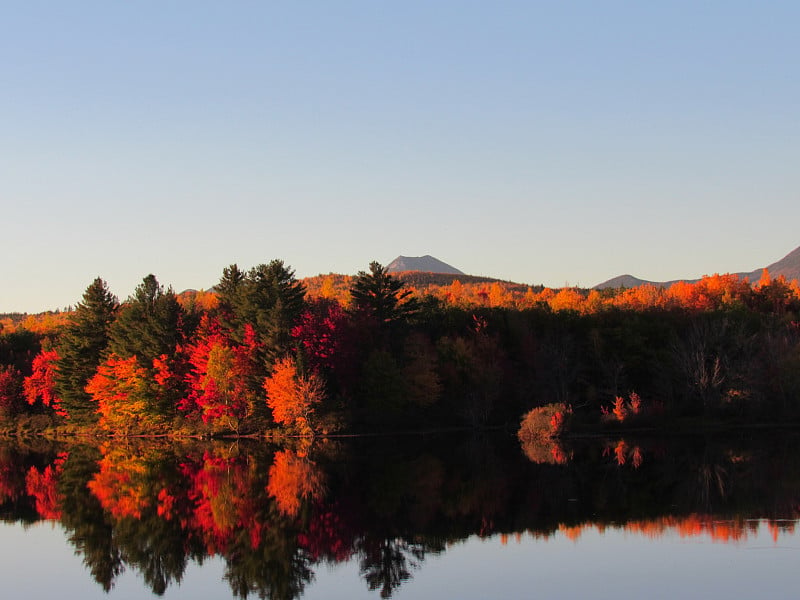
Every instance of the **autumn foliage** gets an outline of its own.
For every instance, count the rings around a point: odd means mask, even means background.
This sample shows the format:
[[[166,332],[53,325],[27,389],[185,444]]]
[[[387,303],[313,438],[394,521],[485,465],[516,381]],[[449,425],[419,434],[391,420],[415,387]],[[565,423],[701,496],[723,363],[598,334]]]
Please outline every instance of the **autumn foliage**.
[[[29,404],[34,405],[39,402],[44,406],[50,408],[57,414],[66,417],[66,412],[61,409],[61,401],[56,392],[54,376],[59,354],[54,350],[40,352],[34,359],[32,367],[33,372],[29,377],[25,378],[24,385],[25,398]]]
[[[306,456],[302,456],[291,450],[281,450],[275,454],[274,461],[269,472],[269,484],[267,488],[268,493],[276,500],[278,507],[283,514],[290,517],[297,517],[303,500],[314,500],[324,489],[324,479],[320,470]]]
[[[314,373],[305,375],[298,372],[296,361],[290,357],[285,357],[277,362],[272,374],[265,380],[264,387],[266,391],[268,404],[272,411],[274,420],[279,423],[294,428],[301,434],[309,434],[314,432],[314,424],[313,420],[317,405],[324,399],[324,386],[320,377]]]
[[[189,369],[186,378],[188,393],[177,407],[189,417],[198,416],[204,423],[220,429],[238,432],[242,421],[255,412],[255,405],[259,401],[251,382],[257,370],[255,366],[260,346],[251,327],[245,327],[243,344],[237,343],[224,334],[218,322],[204,315],[195,341],[187,347]]]
[[[86,386],[86,390],[97,404],[97,410],[101,416],[100,424],[104,429],[114,432],[125,432],[132,428],[140,428],[155,424],[152,415],[147,409],[149,402],[150,374],[139,362],[135,356],[125,359],[112,355],[98,367],[97,373]]]

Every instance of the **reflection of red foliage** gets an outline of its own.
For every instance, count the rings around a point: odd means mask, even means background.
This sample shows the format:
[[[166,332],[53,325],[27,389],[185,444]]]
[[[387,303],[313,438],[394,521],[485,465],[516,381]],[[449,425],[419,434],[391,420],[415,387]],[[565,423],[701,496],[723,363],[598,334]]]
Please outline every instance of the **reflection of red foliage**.
[[[307,531],[298,534],[298,543],[307,550],[314,562],[323,558],[338,562],[345,562],[353,555],[354,537],[345,524],[341,514],[335,508],[326,508],[321,505],[317,505],[314,510]]]
[[[609,456],[613,453],[615,462],[620,466],[625,466],[630,459],[632,468],[637,469],[644,463],[644,456],[641,447],[637,445],[632,447],[623,439],[605,446],[601,452],[603,456]]]
[[[209,553],[214,554],[222,552],[231,544],[238,532],[244,529],[248,531],[253,549],[259,545],[264,529],[264,524],[257,514],[258,503],[251,490],[251,475],[246,462],[233,458],[220,457],[206,451],[203,456],[201,463],[187,462],[182,465],[183,474],[189,481],[188,498],[194,507],[187,522],[188,527],[196,530],[200,533]]]
[[[61,453],[53,464],[49,465],[41,472],[35,467],[31,467],[26,476],[26,493],[35,499],[35,507],[39,515],[44,519],[57,520],[61,517],[58,483],[59,477],[63,469],[63,464],[67,457],[67,453]]]
[[[176,499],[166,488],[162,488],[159,492],[158,497],[158,502],[157,511],[158,515],[168,521],[172,519],[174,507]]]
[[[635,446],[632,451],[632,464],[635,469],[637,469],[641,466],[643,462],[643,458],[641,449],[639,446]]]
[[[628,448],[627,444],[624,440],[620,440],[616,446],[614,450],[616,460],[618,465],[622,466],[626,463],[627,459],[627,452]]]

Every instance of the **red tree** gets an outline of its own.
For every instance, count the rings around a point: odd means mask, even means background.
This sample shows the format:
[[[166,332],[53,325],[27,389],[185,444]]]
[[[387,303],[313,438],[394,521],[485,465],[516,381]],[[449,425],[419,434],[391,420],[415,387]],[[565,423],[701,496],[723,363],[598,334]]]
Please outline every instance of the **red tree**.
[[[43,405],[52,409],[60,416],[68,416],[61,406],[61,401],[56,392],[54,378],[58,355],[55,350],[41,351],[33,360],[31,375],[24,379],[24,391],[25,397],[29,404],[33,405],[40,401]]]

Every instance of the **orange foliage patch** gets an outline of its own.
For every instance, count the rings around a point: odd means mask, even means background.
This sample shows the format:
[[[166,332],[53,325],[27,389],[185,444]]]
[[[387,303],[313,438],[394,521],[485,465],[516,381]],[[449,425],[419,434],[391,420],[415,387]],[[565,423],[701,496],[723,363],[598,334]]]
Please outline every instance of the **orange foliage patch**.
[[[310,461],[289,450],[283,450],[276,453],[269,474],[268,493],[275,499],[279,509],[285,516],[297,517],[303,499],[312,499],[319,495],[323,488],[323,476],[320,470]]]

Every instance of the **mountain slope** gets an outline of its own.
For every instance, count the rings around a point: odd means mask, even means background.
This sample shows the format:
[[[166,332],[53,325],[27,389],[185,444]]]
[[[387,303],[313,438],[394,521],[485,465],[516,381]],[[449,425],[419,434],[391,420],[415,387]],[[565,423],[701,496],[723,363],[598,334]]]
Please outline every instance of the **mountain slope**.
[[[463,275],[463,272],[429,255],[419,257],[413,257],[399,256],[390,263],[387,267],[388,272],[392,273],[408,271],[417,271],[433,273],[443,273],[448,274]]]
[[[788,280],[796,279],[800,280],[800,246],[780,260],[765,267],[773,278],[782,275]],[[749,278],[751,282],[756,281],[761,277],[762,269],[758,269],[750,273],[746,274]]]
[[[796,279],[800,280],[800,246],[780,260],[771,264],[766,267],[772,277],[777,277],[782,275],[788,280]],[[682,279],[664,282],[648,281],[629,275],[621,275],[594,286],[597,289],[626,287],[627,288],[634,287],[645,284],[650,284],[662,287],[668,287],[678,281],[695,282],[699,279]],[[747,277],[751,283],[760,280],[763,268],[759,268],[750,272],[740,272],[736,274],[742,277]]]

